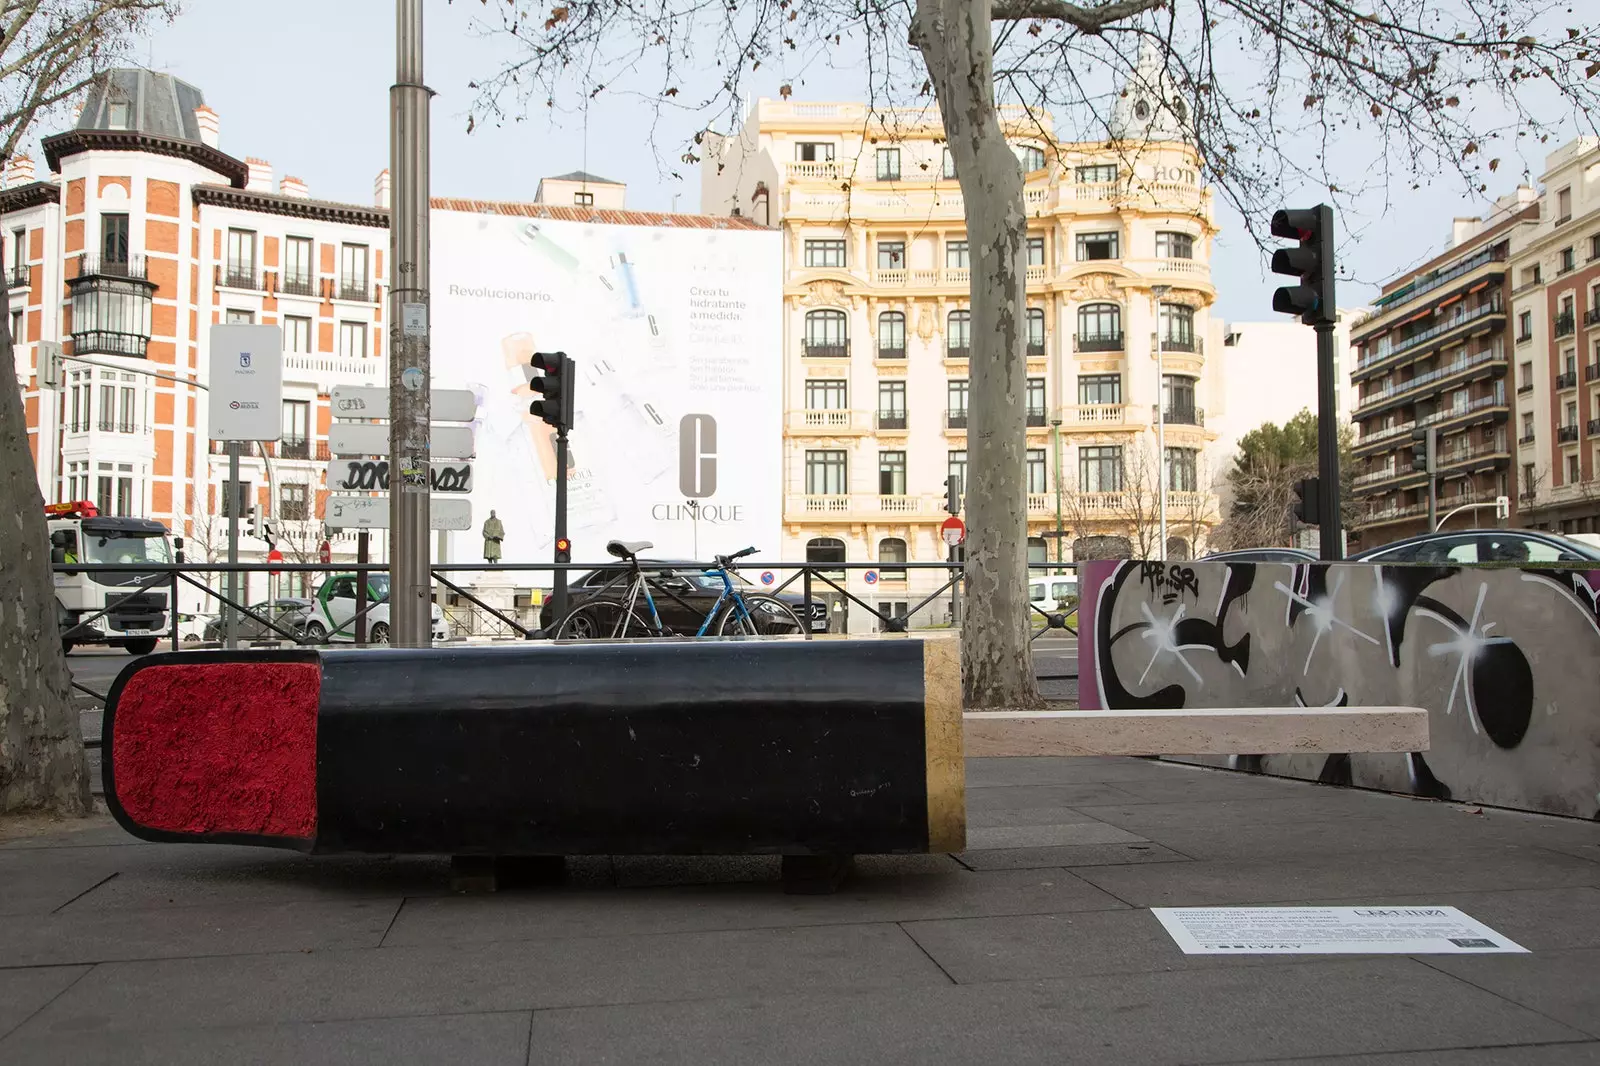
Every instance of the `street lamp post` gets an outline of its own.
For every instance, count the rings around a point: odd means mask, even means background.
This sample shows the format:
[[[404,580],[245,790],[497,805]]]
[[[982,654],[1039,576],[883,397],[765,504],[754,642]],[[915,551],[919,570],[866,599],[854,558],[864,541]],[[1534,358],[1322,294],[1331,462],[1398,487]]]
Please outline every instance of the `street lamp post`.
[[[1165,412],[1164,407],[1164,339],[1162,335],[1160,315],[1162,299],[1171,291],[1171,286],[1158,284],[1151,287],[1157,314],[1156,328],[1157,392],[1158,509],[1159,521],[1159,558],[1165,559],[1167,551],[1167,481],[1167,460],[1164,441]]]
[[[1062,424],[1062,419],[1056,418],[1051,421],[1053,436],[1055,475],[1056,535],[1057,574],[1062,573],[1063,553],[1063,526],[1062,505],[1063,501],[1062,484],[1062,465],[1060,432]]]

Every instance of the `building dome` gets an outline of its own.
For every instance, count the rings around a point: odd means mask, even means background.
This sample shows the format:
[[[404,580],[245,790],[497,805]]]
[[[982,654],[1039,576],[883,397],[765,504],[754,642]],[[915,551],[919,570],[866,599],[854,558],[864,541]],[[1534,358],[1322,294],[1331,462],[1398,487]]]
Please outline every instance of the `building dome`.
[[[1162,49],[1148,37],[1142,39],[1137,64],[1114,105],[1109,125],[1111,137],[1115,140],[1132,141],[1189,141],[1189,108],[1164,64]]]
[[[91,86],[75,127],[79,130],[130,131],[174,139],[201,142],[203,137],[194,111],[205,103],[200,89],[167,74],[138,69],[114,69],[98,77]]]

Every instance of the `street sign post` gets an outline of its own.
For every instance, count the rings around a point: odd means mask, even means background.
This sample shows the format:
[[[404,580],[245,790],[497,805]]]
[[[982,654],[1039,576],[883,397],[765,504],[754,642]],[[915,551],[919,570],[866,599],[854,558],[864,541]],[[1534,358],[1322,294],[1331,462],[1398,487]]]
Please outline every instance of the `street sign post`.
[[[389,419],[391,407],[391,396],[389,388],[368,386],[335,386],[330,395],[330,402],[334,418],[351,419]],[[435,389],[430,391],[431,418],[433,422],[469,422],[477,417],[477,399],[471,391],[463,389]]]
[[[330,461],[326,469],[326,483],[331,492],[386,492],[389,486],[389,464],[387,460],[376,459],[343,458]],[[435,493],[468,493],[472,491],[473,466],[470,462],[463,460],[433,463],[430,467],[430,490]]]
[[[390,511],[388,498],[384,496],[359,496],[329,495],[326,504],[326,524],[333,529],[390,529]],[[471,511],[470,500],[452,496],[439,496],[430,501],[430,529],[463,531],[471,528]]]
[[[334,422],[329,429],[329,448],[335,455],[343,457],[387,456],[389,450],[390,425],[383,423]],[[428,450],[431,460],[471,458],[475,452],[473,431],[470,426],[430,425],[428,432]]]

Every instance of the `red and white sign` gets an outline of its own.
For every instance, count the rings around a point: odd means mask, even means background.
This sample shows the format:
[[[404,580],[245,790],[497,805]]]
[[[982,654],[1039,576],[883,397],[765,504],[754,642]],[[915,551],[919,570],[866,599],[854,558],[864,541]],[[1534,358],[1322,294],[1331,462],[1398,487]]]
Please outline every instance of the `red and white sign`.
[[[966,528],[962,520],[958,516],[952,515],[941,524],[941,535],[948,546],[954,547],[963,543],[966,535]]]
[[[274,548],[267,553],[266,559],[269,564],[274,563],[282,563],[284,558],[282,552]],[[271,569],[270,574],[275,576],[280,572]]]

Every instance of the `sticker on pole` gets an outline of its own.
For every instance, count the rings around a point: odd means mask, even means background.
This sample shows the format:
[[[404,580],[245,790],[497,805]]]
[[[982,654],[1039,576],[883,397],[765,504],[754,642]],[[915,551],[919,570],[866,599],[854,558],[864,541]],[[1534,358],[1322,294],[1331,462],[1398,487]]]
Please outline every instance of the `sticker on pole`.
[[[949,547],[954,547],[963,543],[966,535],[966,528],[962,520],[954,515],[950,515],[941,525],[941,533],[944,541]]]
[[[1524,948],[1451,906],[1404,906],[1400,907],[1347,907],[1151,908],[1153,913],[1185,954],[1466,954],[1527,953]]]
[[[763,585],[772,585],[775,581],[775,574],[771,571],[763,571],[760,575],[760,580]]]

